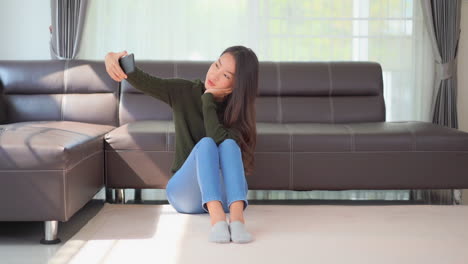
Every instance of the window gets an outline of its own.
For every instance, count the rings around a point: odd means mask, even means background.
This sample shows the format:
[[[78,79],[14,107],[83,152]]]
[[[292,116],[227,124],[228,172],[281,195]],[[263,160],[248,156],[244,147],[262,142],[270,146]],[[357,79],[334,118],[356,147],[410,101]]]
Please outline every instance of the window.
[[[251,0],[183,0],[179,1],[161,0],[115,0],[111,1],[90,1],[79,58],[102,60],[107,52],[125,50],[135,53],[136,60],[200,60],[213,61],[226,47],[234,45],[244,45],[253,49],[261,61],[376,61],[382,65],[384,82],[387,121],[423,120],[428,122],[432,95],[432,76],[433,62],[431,46],[424,28],[419,2],[411,0]]]

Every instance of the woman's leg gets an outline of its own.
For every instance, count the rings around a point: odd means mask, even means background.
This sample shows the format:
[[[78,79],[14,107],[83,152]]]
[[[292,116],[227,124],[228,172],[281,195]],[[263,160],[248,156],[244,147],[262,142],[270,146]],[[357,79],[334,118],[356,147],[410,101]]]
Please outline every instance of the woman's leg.
[[[225,139],[219,146],[220,163],[226,190],[227,204],[230,211],[230,221],[232,222],[237,220],[244,223],[243,212],[248,205],[247,195],[248,191],[248,185],[245,176],[241,150],[236,141],[232,139]]]
[[[248,187],[245,177],[241,151],[237,143],[231,139],[226,139],[219,145],[220,161],[224,180],[226,184],[227,201],[230,211],[230,222],[229,227],[231,240],[235,243],[247,243],[253,240],[253,235],[246,230],[245,223],[243,216],[243,212],[248,205],[247,195]]]
[[[223,195],[221,183],[222,181],[220,174],[218,149],[213,139],[209,137],[204,137],[196,144],[180,169],[175,173],[166,186],[166,192],[169,201],[178,212],[183,213],[202,213],[209,212],[211,219],[211,230],[209,236],[209,241],[219,243],[229,243],[231,238],[228,224],[226,220],[226,215],[222,205],[226,203],[226,199]]]
[[[219,155],[217,146],[213,139],[209,137],[204,137],[196,144],[182,166],[173,176],[169,181],[166,187],[167,197],[170,203],[178,212],[182,213],[197,214],[209,212],[212,217],[218,219],[224,217],[224,221],[226,218],[225,213],[229,211],[226,204],[226,196],[222,189],[222,181],[219,170]],[[212,205],[214,209],[210,213],[209,209]],[[221,209],[216,212],[216,208]]]

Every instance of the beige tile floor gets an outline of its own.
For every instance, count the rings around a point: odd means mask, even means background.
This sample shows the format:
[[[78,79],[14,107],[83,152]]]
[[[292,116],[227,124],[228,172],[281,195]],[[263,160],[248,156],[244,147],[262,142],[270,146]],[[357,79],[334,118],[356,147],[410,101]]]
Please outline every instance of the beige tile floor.
[[[59,228],[58,235],[62,242],[55,245],[43,245],[38,242],[43,236],[43,222],[0,222],[0,264],[46,264],[55,254],[61,246],[62,246],[82,228],[89,220],[95,216],[104,205],[104,189],[102,189],[94,198],[81,209],[66,223],[59,223]],[[332,201],[328,200],[316,200],[314,201],[249,201],[250,204],[282,204],[286,203],[295,204],[307,203],[316,204],[372,204],[376,205],[381,204],[416,204],[419,202],[397,201],[373,200],[364,201],[336,200]],[[126,190],[126,197],[127,203],[134,203],[134,200],[129,200],[129,197],[133,199],[133,190]],[[154,201],[149,200],[143,203],[167,203],[167,201],[156,200]]]
[[[67,223],[59,223],[58,236],[62,242],[54,245],[45,245],[38,243],[44,234],[44,223],[39,221],[35,222],[0,222],[0,264],[45,264],[67,240],[77,233],[89,220],[97,214],[104,204],[104,198],[95,198],[78,211]]]

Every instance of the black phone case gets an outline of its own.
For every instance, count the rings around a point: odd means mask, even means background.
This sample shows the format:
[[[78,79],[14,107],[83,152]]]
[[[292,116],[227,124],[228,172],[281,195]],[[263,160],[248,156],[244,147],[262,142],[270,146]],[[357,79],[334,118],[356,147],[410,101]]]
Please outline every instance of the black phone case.
[[[129,54],[120,58],[119,61],[120,66],[126,74],[128,74],[134,72],[135,70],[134,54],[132,53]]]

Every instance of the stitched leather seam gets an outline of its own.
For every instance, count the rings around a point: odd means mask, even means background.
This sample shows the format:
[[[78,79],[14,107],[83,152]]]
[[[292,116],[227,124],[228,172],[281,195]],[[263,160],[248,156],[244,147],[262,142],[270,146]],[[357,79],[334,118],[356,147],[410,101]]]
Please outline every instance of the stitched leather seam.
[[[410,132],[411,136],[411,147],[412,151],[416,151],[416,137],[414,131],[413,131],[408,127],[404,125],[404,127],[406,130]]]
[[[291,132],[291,163],[290,161],[291,166],[291,170],[290,185],[290,189],[292,190],[294,186],[294,166],[293,168],[294,162],[294,152],[293,145],[294,147],[293,138],[293,133]]]
[[[169,151],[169,127],[170,123],[168,121],[166,129],[166,151]]]
[[[356,152],[355,145],[355,134],[351,127],[350,127],[347,125],[343,125],[348,131],[350,134],[350,146],[351,152]]]
[[[468,151],[419,151],[421,150],[413,151],[406,151],[396,150],[394,151],[353,151],[355,152],[347,151],[297,151],[294,153],[357,153],[355,154],[362,153],[417,153],[421,152],[421,153],[425,152],[430,153],[445,153],[449,152],[458,153],[468,153]],[[254,152],[257,153],[267,154],[272,153],[290,153],[286,151],[269,151],[265,152],[259,151]],[[153,151],[147,151],[149,152],[153,152]],[[159,151],[155,151],[154,152],[158,152]]]
[[[280,63],[278,62],[276,62],[277,80],[277,121],[278,123],[282,123],[282,111],[281,94],[281,80],[280,67]]]
[[[333,85],[331,69],[331,64],[329,61],[327,64],[328,68],[329,82],[329,101],[330,109],[331,121],[333,125],[335,123],[334,110],[333,99],[332,95]]]
[[[81,159],[77,162],[68,168],[65,169],[65,171],[67,171],[71,170],[85,160],[95,155],[101,153],[99,152],[103,152],[103,150],[99,150]]]
[[[64,69],[63,75],[64,73],[63,80],[64,89],[63,91],[61,103],[61,121],[64,121],[64,110],[66,98],[68,82],[68,68],[69,60],[65,60]]]
[[[63,78],[64,84],[64,92],[62,96],[61,105],[61,120],[64,121],[64,110],[68,85],[68,66],[69,60],[65,60],[64,69],[64,74]],[[67,196],[66,187],[66,180],[65,171],[67,170],[63,170],[62,173],[63,192],[63,196],[64,202],[63,200],[65,215],[65,219],[69,219],[67,217],[67,203],[66,194]]]
[[[67,196],[68,192],[66,192],[66,181],[65,170],[63,170],[62,173],[63,190],[63,195],[64,203],[63,203],[64,205],[65,219],[68,219],[67,212]]]
[[[293,151],[292,132],[289,128],[287,124],[285,124],[285,126],[288,132],[289,136],[289,165],[290,163],[289,172],[289,188],[291,189],[293,186]]]

